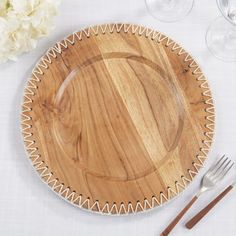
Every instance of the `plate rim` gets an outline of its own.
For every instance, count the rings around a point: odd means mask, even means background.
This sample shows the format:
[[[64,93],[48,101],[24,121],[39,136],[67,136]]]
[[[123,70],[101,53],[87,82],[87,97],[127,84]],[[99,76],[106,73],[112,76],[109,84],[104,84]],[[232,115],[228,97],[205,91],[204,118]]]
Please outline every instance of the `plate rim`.
[[[82,209],[103,214],[114,215],[127,214],[141,212],[160,206],[179,196],[198,173],[203,166],[205,160],[214,140],[215,118],[215,108],[210,88],[206,79],[196,60],[177,43],[167,36],[156,30],[139,25],[120,23],[113,23],[109,24],[90,26],[69,35],[62,40],[57,42],[54,46],[49,48],[37,62],[32,71],[32,76],[28,80],[24,90],[23,98],[21,108],[21,131],[25,150],[35,170],[39,175],[41,180],[47,184],[54,192],[65,200]],[[55,178],[50,170],[40,158],[40,154],[33,154],[38,150],[34,145],[35,141],[31,140],[32,134],[30,131],[31,126],[27,122],[32,119],[27,113],[31,111],[31,108],[27,105],[32,102],[31,96],[33,96],[37,87],[36,83],[40,81],[39,75],[43,75],[43,70],[48,68],[52,62],[52,58],[56,58],[58,54],[61,54],[63,49],[68,49],[68,44],[73,45],[84,38],[88,38],[93,34],[106,33],[121,32],[122,30],[125,33],[129,32],[140,35],[155,41],[158,43],[163,43],[167,47],[171,47],[172,52],[176,52],[179,56],[184,55],[184,62],[188,62],[188,65],[196,79],[201,82],[200,86],[204,92],[202,93],[206,98],[205,103],[210,106],[206,109],[207,114],[206,119],[209,123],[205,127],[209,130],[205,134],[206,139],[202,141],[205,147],[200,149],[201,155],[197,155],[194,162],[192,164],[193,169],[187,169],[189,177],[182,175],[181,179],[182,182],[178,181],[175,182],[175,189],[167,187],[167,194],[160,192],[158,196],[153,196],[151,200],[143,199],[143,201],[137,201],[135,206],[130,201],[128,204],[106,203],[101,207],[98,200],[91,204],[89,198],[83,199],[83,195],[71,190],[70,187],[66,187],[59,179]]]

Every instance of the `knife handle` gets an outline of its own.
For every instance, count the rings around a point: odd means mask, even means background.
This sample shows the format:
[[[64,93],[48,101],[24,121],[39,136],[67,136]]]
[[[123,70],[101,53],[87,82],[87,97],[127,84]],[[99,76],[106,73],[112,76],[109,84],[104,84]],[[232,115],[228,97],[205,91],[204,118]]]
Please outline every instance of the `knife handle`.
[[[165,236],[169,235],[169,234],[181,219],[184,215],[194,203],[198,198],[197,196],[194,196],[188,204],[183,209],[174,219],[161,234],[160,236]]]
[[[213,200],[204,208],[191,219],[184,225],[189,229],[193,228],[211,209],[231,190],[232,190],[233,186],[231,185],[230,185]]]

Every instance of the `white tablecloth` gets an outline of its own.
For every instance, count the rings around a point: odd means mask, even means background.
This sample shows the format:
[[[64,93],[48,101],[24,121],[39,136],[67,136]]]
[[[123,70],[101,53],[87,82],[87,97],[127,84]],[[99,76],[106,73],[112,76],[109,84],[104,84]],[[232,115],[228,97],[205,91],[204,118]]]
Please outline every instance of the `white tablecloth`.
[[[181,21],[174,23],[162,23],[149,16],[145,7],[144,0],[95,0],[91,1],[79,0],[64,0],[60,9],[60,14],[57,18],[55,31],[47,38],[40,41],[36,50],[20,57],[19,62],[0,65],[0,232],[0,236],[75,235],[83,236],[88,235],[104,236],[117,235],[135,235],[139,236],[150,235],[158,235],[199,187],[200,178],[209,165],[222,153],[226,153],[236,162],[236,63],[225,63],[214,58],[207,49],[205,42],[205,34],[208,26],[220,13],[214,1],[196,0],[192,12]],[[217,123],[215,141],[205,167],[189,188],[176,199],[163,207],[142,214],[119,217],[103,216],[88,213],[66,203],[41,182],[28,161],[22,145],[19,124],[20,105],[22,97],[23,89],[33,65],[47,48],[66,35],[87,26],[106,22],[121,22],[141,24],[158,30],[170,36],[182,45],[199,63],[210,83],[216,105]],[[235,177],[235,169],[227,179],[216,190],[206,193],[184,218],[182,222],[177,226],[173,234],[178,236],[189,235],[219,236],[221,235],[232,236],[236,234],[236,191],[227,196],[222,203],[215,208],[197,227],[190,231],[183,227],[183,223]]]

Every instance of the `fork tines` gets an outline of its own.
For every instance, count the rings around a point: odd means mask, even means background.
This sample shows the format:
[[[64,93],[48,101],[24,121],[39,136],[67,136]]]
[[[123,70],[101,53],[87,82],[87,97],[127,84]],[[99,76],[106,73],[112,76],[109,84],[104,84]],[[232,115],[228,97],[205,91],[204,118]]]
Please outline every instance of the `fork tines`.
[[[233,163],[229,158],[224,155],[220,158],[220,159],[214,166],[209,169],[208,173],[211,175],[213,175],[216,181],[224,177],[232,167],[234,165],[234,161]]]

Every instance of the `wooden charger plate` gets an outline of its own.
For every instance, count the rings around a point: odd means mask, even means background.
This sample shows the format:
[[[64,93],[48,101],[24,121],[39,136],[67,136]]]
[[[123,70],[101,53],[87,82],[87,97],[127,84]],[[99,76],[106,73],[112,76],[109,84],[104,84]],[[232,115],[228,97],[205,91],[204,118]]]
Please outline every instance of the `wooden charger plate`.
[[[22,131],[26,148],[34,167],[46,183],[56,192],[64,198],[77,206],[101,213],[116,214],[134,213],[155,207],[177,195],[182,191],[198,172],[204,161],[212,142],[214,127],[214,110],[212,98],[207,82],[198,65],[184,49],[172,40],[158,32],[144,27],[127,24],[107,24],[88,28],[71,35],[48,50],[35,67],[25,89],[22,113]]]

